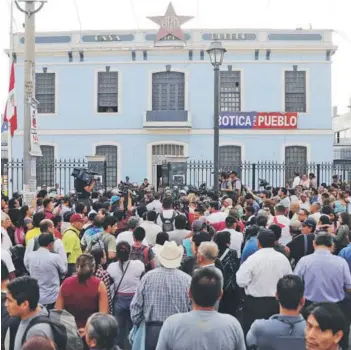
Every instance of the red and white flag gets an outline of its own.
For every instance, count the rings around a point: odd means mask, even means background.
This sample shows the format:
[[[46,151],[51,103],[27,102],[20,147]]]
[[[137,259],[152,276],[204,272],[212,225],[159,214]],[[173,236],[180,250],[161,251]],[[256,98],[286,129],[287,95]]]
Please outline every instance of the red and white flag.
[[[17,130],[17,110],[15,96],[15,73],[14,64],[12,61],[11,68],[10,77],[8,98],[6,104],[4,116],[4,121],[6,121],[10,123],[10,128],[11,136],[15,136],[14,135],[15,130]]]

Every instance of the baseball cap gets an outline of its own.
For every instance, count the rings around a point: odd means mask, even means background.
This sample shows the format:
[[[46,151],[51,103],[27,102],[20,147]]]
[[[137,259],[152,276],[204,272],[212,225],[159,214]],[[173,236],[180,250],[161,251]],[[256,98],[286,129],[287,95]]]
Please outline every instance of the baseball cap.
[[[70,219],[70,223],[78,222],[83,223],[84,221],[81,215],[79,214],[73,214]]]
[[[200,232],[204,226],[204,221],[200,220],[195,220],[192,225],[192,230],[195,232]]]
[[[113,196],[112,196],[110,200],[110,204],[113,204],[119,200],[120,200],[120,197],[116,195],[115,195]]]
[[[312,218],[307,218],[303,223],[302,225],[305,226],[312,227],[310,228],[315,228],[317,224],[315,220]]]

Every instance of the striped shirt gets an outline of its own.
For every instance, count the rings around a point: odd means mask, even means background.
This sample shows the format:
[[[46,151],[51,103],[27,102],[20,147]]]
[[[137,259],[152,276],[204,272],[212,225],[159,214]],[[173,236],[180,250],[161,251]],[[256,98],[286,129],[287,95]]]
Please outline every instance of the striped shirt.
[[[169,269],[161,267],[148,272],[142,279],[130,306],[131,318],[134,325],[139,325],[142,321],[149,322],[164,322],[170,316],[177,313],[184,313],[189,311],[191,307],[191,302],[188,295],[191,281],[191,277],[185,273],[177,269]]]

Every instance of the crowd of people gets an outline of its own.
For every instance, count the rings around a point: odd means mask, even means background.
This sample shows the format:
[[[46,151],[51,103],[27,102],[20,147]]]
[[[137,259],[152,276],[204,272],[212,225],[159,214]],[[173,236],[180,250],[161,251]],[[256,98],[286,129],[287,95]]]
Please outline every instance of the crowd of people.
[[[137,201],[131,195],[101,194],[93,192],[90,201],[72,203],[70,197],[51,199],[44,190],[38,193],[35,205],[23,205],[19,197],[1,199],[1,235],[2,349],[27,350],[81,350],[85,349],[120,350],[248,349],[348,350],[351,313],[351,191],[342,187],[335,178],[330,186],[318,185],[314,175],[296,175],[292,187],[274,188],[257,192],[242,185],[237,173],[221,175],[220,197],[208,198],[192,192],[181,191],[176,204],[172,195],[148,191],[144,185],[144,197]]]

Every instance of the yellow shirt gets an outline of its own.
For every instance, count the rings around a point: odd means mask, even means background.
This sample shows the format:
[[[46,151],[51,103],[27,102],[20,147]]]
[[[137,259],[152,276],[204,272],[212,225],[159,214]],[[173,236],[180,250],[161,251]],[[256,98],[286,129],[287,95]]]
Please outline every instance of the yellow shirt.
[[[75,264],[77,259],[82,253],[79,235],[80,232],[75,228],[71,226],[63,233],[62,241],[66,252],[69,255],[67,260],[69,264]]]
[[[41,232],[40,233],[40,228],[38,227],[36,227],[32,229],[27,232],[25,236],[25,242],[27,246],[28,244],[28,243],[30,240],[35,238],[39,236]]]

